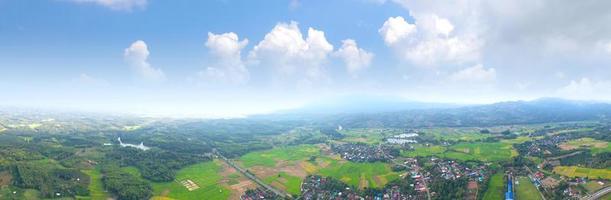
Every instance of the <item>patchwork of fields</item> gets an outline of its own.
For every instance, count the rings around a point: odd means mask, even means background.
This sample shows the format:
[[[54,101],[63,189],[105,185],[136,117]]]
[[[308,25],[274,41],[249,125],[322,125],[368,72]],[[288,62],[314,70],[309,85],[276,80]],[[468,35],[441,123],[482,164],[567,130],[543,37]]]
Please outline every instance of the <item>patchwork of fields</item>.
[[[414,145],[414,150],[406,151],[405,150],[401,152],[402,156],[410,157],[421,156],[435,156],[465,161],[470,160],[474,160],[488,162],[505,161],[517,156],[517,152],[513,149],[511,144],[502,142],[486,143],[478,142],[476,143],[461,143],[447,147],[435,145],[430,146]]]
[[[564,150],[582,149],[583,148],[587,149],[591,149],[592,153],[595,154],[607,152],[611,152],[611,146],[605,141],[598,140],[591,138],[579,138],[581,139],[572,140],[559,145],[560,148]]]
[[[558,167],[554,167],[553,171],[558,174],[565,176],[572,177],[587,177],[593,179],[597,179],[599,178],[611,180],[611,169],[598,169],[586,168],[574,166],[556,166]]]

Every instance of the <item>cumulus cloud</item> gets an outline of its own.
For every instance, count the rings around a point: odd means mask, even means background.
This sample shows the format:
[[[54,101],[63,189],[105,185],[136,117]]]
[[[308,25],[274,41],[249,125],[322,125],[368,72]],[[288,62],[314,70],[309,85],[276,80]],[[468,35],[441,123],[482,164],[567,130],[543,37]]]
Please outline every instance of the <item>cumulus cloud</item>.
[[[434,14],[414,16],[416,20],[414,24],[410,24],[401,16],[388,18],[379,30],[379,32],[387,45],[395,50],[401,58],[409,61],[418,66],[434,66],[444,64],[460,64],[478,61],[480,53],[481,42],[474,35],[462,34],[454,34],[455,27],[448,19],[440,17]]]
[[[496,79],[496,71],[494,68],[490,68],[486,69],[483,65],[479,64],[476,65],[468,68],[466,68],[456,72],[450,76],[451,80],[456,81],[492,81]]]
[[[346,68],[349,74],[353,77],[358,77],[358,73],[363,70],[369,67],[374,56],[374,54],[367,51],[363,49],[358,47],[357,42],[351,39],[347,39],[342,41],[342,47],[334,54],[339,57],[343,60],[346,65]]]
[[[326,62],[329,55],[333,50],[333,46],[327,40],[323,31],[317,30],[309,27],[306,39],[302,34],[297,23],[293,21],[289,23],[278,23],[270,32],[265,35],[264,39],[257,44],[249,54],[249,58],[251,62],[257,65],[270,67],[282,77],[293,77],[297,76],[302,81],[309,82],[318,81],[326,78],[325,71],[323,64]]]
[[[249,73],[244,64],[241,57],[241,51],[248,43],[247,38],[240,41],[237,34],[232,32],[220,34],[208,33],[208,38],[205,44],[209,51],[213,60],[212,65],[205,70],[198,72],[198,77],[205,81],[210,81],[222,83],[239,84],[248,81],[249,77]]]
[[[395,17],[391,17],[386,20],[382,26],[378,31],[382,36],[386,44],[390,46],[395,44],[400,41],[408,37],[408,36],[416,31],[416,26],[407,22],[403,17],[399,16]]]
[[[142,8],[146,7],[147,4],[147,0],[70,0],[77,3],[91,3],[110,8],[110,9],[117,10],[124,10],[129,11],[135,8]]]
[[[148,61],[148,57],[150,53],[147,45],[143,40],[139,40],[132,43],[129,47],[124,50],[124,57],[125,61],[129,64],[131,68],[137,75],[146,80],[151,81],[161,81],[165,80],[165,75],[161,69],[156,68],[152,67]]]
[[[575,99],[590,100],[609,100],[611,97],[611,81],[607,81],[603,80],[599,81],[595,81],[585,77],[577,80],[571,80],[569,84],[557,90],[558,95],[565,98]]]

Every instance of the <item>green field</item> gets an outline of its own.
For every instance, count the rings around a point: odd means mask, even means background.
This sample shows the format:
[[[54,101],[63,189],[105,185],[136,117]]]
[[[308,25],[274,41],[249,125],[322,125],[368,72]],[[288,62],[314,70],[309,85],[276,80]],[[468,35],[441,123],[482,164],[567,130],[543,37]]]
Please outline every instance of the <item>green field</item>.
[[[246,154],[239,159],[242,165],[245,167],[259,166],[274,167],[278,161],[295,161],[307,159],[311,156],[315,156],[320,154],[320,150],[319,147],[312,145],[302,145],[298,146],[294,146],[275,148],[270,150],[253,152]]]
[[[473,128],[432,128],[423,130],[425,136],[431,136],[437,140],[454,141],[474,141],[483,139],[493,136],[489,134],[483,134],[479,132],[479,129]]]
[[[345,136],[341,141],[348,142],[358,143],[377,144],[382,143],[385,137],[389,137],[395,135],[403,133],[403,129],[390,129],[368,128],[360,128],[358,129],[351,129],[339,131],[341,133]]]
[[[301,186],[302,180],[300,177],[292,176],[284,172],[280,172],[279,174],[272,176],[266,177],[264,180],[265,183],[275,186],[280,185],[282,190],[283,189],[287,192],[291,194],[298,195],[301,193]]]
[[[437,156],[441,155],[448,149],[445,147],[437,145],[427,146],[416,144],[417,145],[412,145],[414,146],[414,150],[413,151],[409,150],[402,150],[401,152],[401,156],[406,157],[415,157],[419,156],[423,157],[436,155]]]
[[[492,162],[497,161],[502,161],[511,159],[515,154],[512,149],[512,145],[498,142],[494,143],[483,143],[479,142],[477,143],[461,143],[451,146],[450,149],[452,151],[448,151],[443,155],[447,158],[455,159],[460,160],[473,160],[488,161]]]
[[[136,177],[141,177],[141,174],[138,168],[131,166],[127,166],[129,167],[121,167],[121,171],[128,173]]]
[[[572,166],[558,166],[554,167],[553,172],[564,176],[573,177],[587,177],[591,179],[597,179],[599,178],[611,180],[611,169],[599,169],[587,168]]]
[[[175,181],[164,183],[152,183],[155,197],[168,197],[174,199],[227,199],[230,194],[230,190],[220,185],[219,182],[223,177],[219,174],[222,165],[216,160],[192,165],[182,169],[177,172]],[[196,183],[201,188],[189,192],[186,187],[181,184],[180,181],[188,179]]]
[[[535,186],[530,180],[528,177],[518,177],[517,180],[519,184],[515,184],[516,190],[517,199],[524,200],[542,200],[541,196],[539,192]]]
[[[90,199],[95,200],[104,200],[108,198],[109,197],[108,193],[104,190],[104,187],[101,178],[101,174],[99,170],[95,169],[96,170],[83,170],[84,173],[88,175],[91,179],[88,188],[90,192]]]
[[[505,187],[504,180],[504,175],[502,172],[498,172],[491,177],[489,183],[488,182],[488,187],[483,197],[484,200],[497,200],[504,199],[504,185]]]
[[[399,178],[399,174],[391,171],[389,164],[379,162],[371,163],[358,163],[350,162],[332,161],[327,168],[323,168],[318,171],[319,175],[334,177],[354,187],[360,186],[362,188],[366,187],[373,188],[380,188],[390,181]]]

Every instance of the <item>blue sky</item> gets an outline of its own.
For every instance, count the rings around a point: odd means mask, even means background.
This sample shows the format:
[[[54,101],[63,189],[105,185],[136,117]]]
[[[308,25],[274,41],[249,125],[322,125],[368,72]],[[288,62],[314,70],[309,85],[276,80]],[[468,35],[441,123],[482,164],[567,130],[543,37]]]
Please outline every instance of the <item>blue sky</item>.
[[[609,3],[602,1],[587,1],[583,3],[568,1],[469,1],[370,0],[304,1],[291,0],[249,1],[215,0],[205,1],[117,0],[0,0],[0,87],[5,93],[2,104],[9,105],[176,116],[236,116],[295,107],[317,100],[348,95],[368,95],[391,96],[420,101],[478,103],[554,96],[575,99],[611,101],[611,35]]]

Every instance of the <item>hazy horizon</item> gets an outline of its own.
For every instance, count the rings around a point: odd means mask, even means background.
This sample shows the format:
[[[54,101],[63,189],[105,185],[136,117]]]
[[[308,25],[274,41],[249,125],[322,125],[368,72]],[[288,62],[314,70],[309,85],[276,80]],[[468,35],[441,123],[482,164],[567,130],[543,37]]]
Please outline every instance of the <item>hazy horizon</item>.
[[[175,117],[237,117],[297,108],[317,102],[355,96],[388,98],[410,101],[461,104],[480,104],[551,97],[578,100],[611,101],[611,21],[610,2],[600,1],[477,1],[363,0],[321,1],[277,0],[260,2],[223,0],[182,2],[151,0],[62,0],[22,1],[0,0],[0,88],[3,92],[0,106],[10,106]]]

